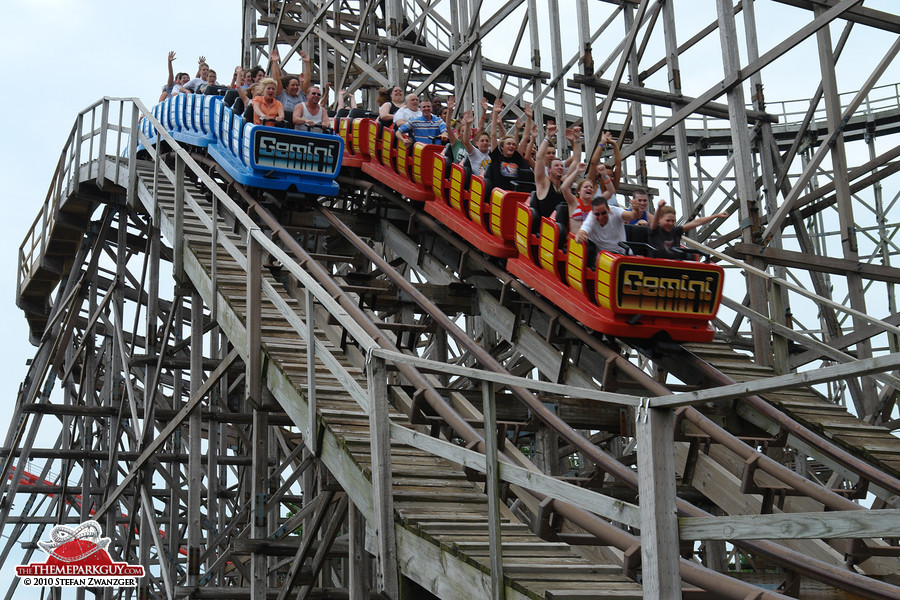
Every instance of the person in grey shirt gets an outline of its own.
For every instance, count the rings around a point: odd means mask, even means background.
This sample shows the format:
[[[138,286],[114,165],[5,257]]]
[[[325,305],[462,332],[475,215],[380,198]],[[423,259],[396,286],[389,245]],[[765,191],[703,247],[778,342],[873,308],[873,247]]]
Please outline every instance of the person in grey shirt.
[[[272,75],[276,82],[276,98],[282,103],[286,115],[292,114],[296,106],[307,101],[307,94],[310,88],[311,80],[311,69],[309,56],[304,51],[298,52],[304,64],[303,73],[299,76],[289,75],[285,76],[280,67],[280,55],[276,47],[270,50],[270,61],[272,68]]]

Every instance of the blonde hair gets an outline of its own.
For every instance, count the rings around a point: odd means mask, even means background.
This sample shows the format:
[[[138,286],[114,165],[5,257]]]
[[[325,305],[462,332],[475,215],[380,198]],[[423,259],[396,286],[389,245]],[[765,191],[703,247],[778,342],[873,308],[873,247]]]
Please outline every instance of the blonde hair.
[[[266,77],[262,79],[259,83],[260,86],[261,84],[263,91],[267,85],[275,85],[277,88],[277,83],[274,79]]]

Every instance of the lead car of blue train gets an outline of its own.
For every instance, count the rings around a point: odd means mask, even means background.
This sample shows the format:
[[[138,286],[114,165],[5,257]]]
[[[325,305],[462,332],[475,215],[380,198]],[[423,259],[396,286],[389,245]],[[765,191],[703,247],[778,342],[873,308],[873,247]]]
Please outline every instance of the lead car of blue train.
[[[339,136],[315,132],[307,132],[257,125],[246,121],[223,103],[222,97],[190,94],[178,94],[155,106],[152,111],[153,116],[174,139],[183,143],[206,148],[211,157],[237,182],[246,186],[328,196],[337,195],[339,187],[335,179],[340,171],[344,152],[344,142]],[[139,126],[152,145],[157,145],[159,137],[149,118],[143,118]]]

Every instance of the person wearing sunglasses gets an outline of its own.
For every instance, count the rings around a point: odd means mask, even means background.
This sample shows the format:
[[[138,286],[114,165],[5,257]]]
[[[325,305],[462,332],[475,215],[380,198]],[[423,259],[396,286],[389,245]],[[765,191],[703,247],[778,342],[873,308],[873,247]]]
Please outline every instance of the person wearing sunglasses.
[[[326,109],[320,105],[321,91],[318,86],[312,86],[307,93],[307,101],[297,105],[293,112],[293,121],[295,129],[308,129],[311,127],[317,127],[326,128],[330,127],[330,122]]]
[[[626,210],[618,206],[611,206],[608,199],[612,194],[612,183],[601,164],[601,181],[606,188],[603,193],[592,200],[590,212],[586,216],[575,236],[575,240],[582,243],[588,242],[588,264],[594,265],[596,256],[599,250],[615,253],[622,253],[622,249],[618,242],[626,241],[625,222],[638,218],[641,213],[637,210]]]

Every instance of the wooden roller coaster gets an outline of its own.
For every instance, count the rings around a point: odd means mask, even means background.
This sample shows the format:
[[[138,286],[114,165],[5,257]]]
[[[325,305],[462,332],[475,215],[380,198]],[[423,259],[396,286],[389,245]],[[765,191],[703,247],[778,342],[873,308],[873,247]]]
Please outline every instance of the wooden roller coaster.
[[[692,38],[675,37],[676,3],[575,1],[577,34],[562,40],[557,3],[509,2],[496,12],[461,1],[447,7],[390,0],[375,2],[244,3],[247,63],[275,41],[287,65],[299,47],[317,55],[326,77],[369,95],[368,86],[400,81],[438,96],[453,88],[462,104],[487,95],[505,98],[512,114],[525,97],[540,115],[575,123],[589,104],[621,141],[626,182],[667,191],[685,216],[723,205],[737,215],[716,229],[703,229],[688,243],[715,256],[728,283],[711,342],[680,345],[599,335],[511,274],[505,257],[485,255],[403,192],[346,155],[336,196],[322,197],[244,186],[201,147],[176,140],[143,102],[105,98],[80,115],[20,256],[17,295],[37,349],[13,408],[0,471],[0,565],[39,563],[50,526],[98,520],[115,559],[146,567],[137,590],[88,588],[87,594],[150,598],[686,598],[900,598],[900,441],[897,437],[898,344],[891,211],[898,151],[878,151],[875,139],[893,140],[900,105],[896,94],[876,85],[899,47],[900,17],[851,2],[719,2]],[[806,38],[818,44],[822,83],[801,115],[774,114],[758,94],[745,107],[743,82],[760,91],[765,71]],[[839,94],[830,28],[845,27],[840,46],[860,35],[889,39],[863,88]],[[726,76],[690,98],[678,85],[693,48],[718,29]],[[499,33],[513,40],[515,59],[527,30],[532,57],[541,46],[547,18],[552,71],[482,54]],[[754,12],[786,10],[799,21],[793,32],[760,54]],[[595,43],[618,20],[626,27],[620,45]],[[587,141],[598,137],[594,116],[583,115]],[[746,44],[748,64],[737,59],[737,44]],[[14,576],[6,597],[23,593]]]

